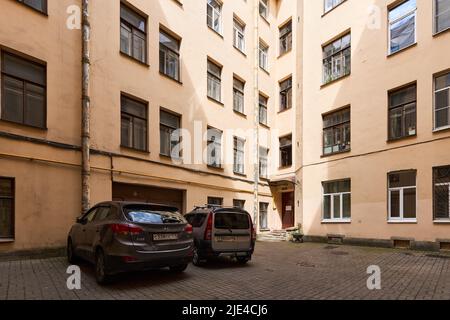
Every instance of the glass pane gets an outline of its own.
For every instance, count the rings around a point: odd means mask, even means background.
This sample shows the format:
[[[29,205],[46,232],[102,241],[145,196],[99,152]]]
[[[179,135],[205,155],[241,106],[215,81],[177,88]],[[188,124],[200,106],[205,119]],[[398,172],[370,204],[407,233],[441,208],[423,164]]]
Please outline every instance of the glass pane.
[[[45,118],[46,114],[45,107],[45,89],[41,87],[35,86],[27,83],[26,88],[26,107],[24,113],[24,123],[42,128],[45,127]]]
[[[147,118],[146,114],[147,106],[144,104],[126,97],[122,96],[121,100],[122,105],[121,107],[123,112],[142,118]]]
[[[448,73],[444,75],[437,78],[436,79],[436,90],[444,89],[445,88],[450,87],[450,73]]]
[[[179,127],[180,118],[177,116],[168,112],[162,111],[161,109],[160,114],[160,121],[163,125],[176,129],[180,128]]]
[[[146,121],[139,119],[136,118],[132,121],[134,121],[134,145],[133,147],[139,150],[146,150],[147,148],[147,126]]]
[[[45,67],[10,54],[4,53],[3,56],[3,61],[4,67],[3,72],[16,77],[22,79],[45,86],[46,82],[46,74]]]
[[[132,52],[133,57],[139,60],[140,61],[145,62],[146,60],[146,44],[145,35],[141,34],[141,33],[134,30],[133,31],[133,54]]]
[[[438,111],[436,111],[435,119],[436,123],[436,128],[440,128],[442,127],[449,126],[450,124],[450,107],[448,108],[442,109]]]
[[[2,119],[19,123],[23,123],[24,101],[23,92],[24,88],[23,86],[23,82],[4,76],[4,103],[2,111]]]
[[[179,50],[179,41],[166,33],[162,31],[160,31],[160,43],[165,46],[176,52],[180,51]]]
[[[324,197],[323,212],[324,210],[323,214],[324,216],[322,217],[326,220],[332,219],[331,218],[331,196],[327,195],[325,195]]]
[[[402,105],[417,101],[416,100],[416,94],[417,90],[416,89],[416,85],[415,85],[393,92],[389,93],[390,99],[390,106],[391,108]]]
[[[0,179],[0,197],[12,197],[13,193],[12,186],[12,181],[9,179]]]
[[[450,218],[450,199],[449,194],[450,184],[445,184],[447,185],[435,185],[434,190],[434,214],[435,218],[439,219],[443,219]]]
[[[440,32],[449,28],[450,28],[450,0],[438,0],[436,6],[436,32]]]
[[[12,200],[8,199],[0,199],[0,238],[11,238],[14,236],[13,231],[13,223]]]
[[[122,146],[131,147],[132,147],[132,135],[133,137],[132,131],[132,127],[131,118],[124,116],[122,116],[121,123],[121,142]]]
[[[169,129],[167,127],[161,126],[160,131],[160,153],[167,156],[170,156],[171,152],[170,148],[171,144],[171,133]]]
[[[334,195],[333,198],[333,218],[336,219],[340,219],[341,217],[341,195]]]
[[[47,4],[47,0],[23,0],[24,3],[42,12],[46,12],[47,11],[46,6],[47,8],[46,2]]]
[[[390,47],[391,49],[391,53],[398,51],[414,43],[415,43],[415,14],[412,14],[394,23],[390,26],[391,30],[391,43]]]
[[[396,108],[398,109],[390,110],[389,113],[389,138],[392,139],[399,138],[403,136],[403,131],[402,120],[403,112],[402,108]]]
[[[267,218],[268,210],[268,203],[260,203],[260,228],[263,229],[267,229],[268,227],[268,216]]]
[[[393,190],[395,191],[390,191],[390,217],[393,218],[400,218],[400,191],[398,190]]]
[[[416,186],[416,172],[414,171],[409,171],[411,172],[406,172],[391,174],[389,176],[389,188],[394,188]]]
[[[126,26],[123,24],[121,24],[121,30],[120,39],[121,51],[129,55],[131,55],[132,39],[131,29],[130,29]]]
[[[416,218],[416,189],[404,189],[403,198],[403,217],[406,218]]]
[[[449,107],[450,105],[450,89],[446,90],[444,90],[437,92],[436,93],[435,98],[436,110],[438,110],[442,108]]]
[[[349,194],[344,194],[343,197],[343,218],[347,219],[351,218],[351,195]]]
[[[415,135],[416,133],[416,104],[414,103],[404,107],[404,115],[405,135]]]
[[[146,19],[135,12],[133,11],[129,8],[123,5],[121,5],[121,18],[130,24],[134,27],[142,31],[142,32],[146,32],[146,28],[145,23]]]
[[[409,12],[410,12],[416,8],[416,0],[408,0],[394,8],[389,11],[389,21],[393,21],[403,16]]]

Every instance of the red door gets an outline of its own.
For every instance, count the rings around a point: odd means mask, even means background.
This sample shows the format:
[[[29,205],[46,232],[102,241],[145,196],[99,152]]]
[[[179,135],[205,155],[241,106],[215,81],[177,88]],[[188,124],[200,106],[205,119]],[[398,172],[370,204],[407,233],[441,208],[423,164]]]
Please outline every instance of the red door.
[[[289,228],[294,227],[295,220],[294,201],[294,192],[291,192],[287,193],[283,193],[282,196],[282,228],[285,229]]]

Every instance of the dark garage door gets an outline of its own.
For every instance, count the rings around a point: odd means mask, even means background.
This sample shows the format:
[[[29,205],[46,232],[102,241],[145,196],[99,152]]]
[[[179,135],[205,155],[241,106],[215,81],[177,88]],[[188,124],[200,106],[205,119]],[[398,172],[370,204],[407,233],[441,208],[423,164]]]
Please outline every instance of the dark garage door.
[[[185,213],[184,198],[185,191],[181,190],[162,188],[151,186],[147,186],[119,183],[113,183],[112,197],[114,201],[134,201],[169,205],[177,207],[182,213]]]

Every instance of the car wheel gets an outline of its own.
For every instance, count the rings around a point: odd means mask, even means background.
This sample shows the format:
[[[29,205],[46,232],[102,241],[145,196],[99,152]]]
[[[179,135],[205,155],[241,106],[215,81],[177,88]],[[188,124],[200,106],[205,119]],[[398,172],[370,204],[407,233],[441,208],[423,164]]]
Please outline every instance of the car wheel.
[[[102,250],[98,250],[96,254],[95,265],[95,274],[97,283],[101,284],[105,284],[109,282],[110,278],[107,272],[107,266],[105,256]]]
[[[188,266],[188,264],[181,264],[183,265],[170,266],[169,268],[171,272],[176,273],[181,273],[185,271]]]
[[[76,264],[78,261],[78,260],[74,252],[73,244],[71,239],[69,238],[67,243],[67,247],[66,250],[68,263],[72,265]]]
[[[239,264],[243,264],[243,265],[247,263],[250,259],[247,257],[237,257],[237,261]]]
[[[193,265],[197,266],[201,266],[202,262],[202,260],[197,246],[194,246],[193,253],[193,257],[192,261]]]

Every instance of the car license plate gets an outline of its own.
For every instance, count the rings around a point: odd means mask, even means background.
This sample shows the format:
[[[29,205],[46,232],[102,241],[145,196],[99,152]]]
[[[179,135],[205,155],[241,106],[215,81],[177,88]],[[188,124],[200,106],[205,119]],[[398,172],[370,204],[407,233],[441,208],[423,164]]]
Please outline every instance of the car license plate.
[[[218,238],[217,236],[217,241],[220,242],[234,242],[238,240],[238,237],[232,236],[219,236]]]
[[[156,241],[160,241],[177,240],[178,238],[178,234],[166,233],[168,234],[153,234],[153,240]]]

